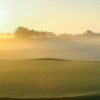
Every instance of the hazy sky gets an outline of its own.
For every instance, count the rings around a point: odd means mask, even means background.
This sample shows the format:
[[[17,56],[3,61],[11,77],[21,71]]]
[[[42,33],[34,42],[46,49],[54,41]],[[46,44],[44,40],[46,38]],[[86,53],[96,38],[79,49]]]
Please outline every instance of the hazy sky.
[[[95,32],[100,32],[100,0],[0,0],[0,33],[5,32],[14,32],[15,29],[19,26],[21,26],[26,27],[30,29],[34,28],[33,29],[41,31],[41,30],[46,31],[52,31],[56,33],[56,34],[67,33],[75,34],[76,33],[82,33],[89,29]]]

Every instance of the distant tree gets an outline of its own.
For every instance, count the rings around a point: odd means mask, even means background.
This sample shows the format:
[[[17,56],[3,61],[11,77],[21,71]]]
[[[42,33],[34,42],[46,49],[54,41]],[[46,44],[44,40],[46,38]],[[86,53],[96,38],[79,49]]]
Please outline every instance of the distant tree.
[[[19,27],[15,30],[14,34],[16,38],[29,38],[33,35],[32,34],[29,30],[29,29],[23,27]]]
[[[97,37],[98,35],[98,33],[95,33],[89,30],[87,30],[86,33],[83,33],[82,36],[89,37]]]
[[[0,35],[4,35],[4,33],[0,33]]]
[[[41,33],[39,31],[35,31],[35,35],[38,39],[40,37]]]
[[[56,38],[57,37],[55,33],[51,32],[46,32],[46,37],[49,38]]]
[[[68,34],[64,33],[63,34],[59,34],[58,37],[60,37],[64,38],[68,37]]]
[[[16,38],[33,38],[35,37],[38,38],[45,37],[43,38],[47,37],[50,38],[57,37],[55,33],[51,32],[47,32],[43,31],[39,32],[40,31],[35,31],[34,29],[30,30],[26,28],[22,27],[19,27],[15,30],[14,35]]]
[[[87,35],[92,35],[94,33],[92,31],[88,30],[86,32]]]
[[[6,35],[11,35],[13,34],[8,32],[6,33],[4,34]]]
[[[64,33],[57,36],[60,38],[71,38],[75,35]]]
[[[35,30],[33,28],[32,30],[30,30],[31,37],[32,39],[35,35]]]
[[[41,31],[41,35],[45,38],[46,36],[46,32]]]

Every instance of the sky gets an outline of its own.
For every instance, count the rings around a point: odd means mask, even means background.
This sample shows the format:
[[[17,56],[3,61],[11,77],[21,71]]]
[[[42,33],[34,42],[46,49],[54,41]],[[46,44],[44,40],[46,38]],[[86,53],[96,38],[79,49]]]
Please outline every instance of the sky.
[[[87,30],[91,30],[94,32],[100,32],[100,0],[0,0],[0,33],[10,32],[13,33],[18,26],[21,26],[26,27],[29,29],[34,29],[37,31],[42,31],[40,30],[53,32],[59,34],[65,33],[72,34],[79,34],[83,33]]]

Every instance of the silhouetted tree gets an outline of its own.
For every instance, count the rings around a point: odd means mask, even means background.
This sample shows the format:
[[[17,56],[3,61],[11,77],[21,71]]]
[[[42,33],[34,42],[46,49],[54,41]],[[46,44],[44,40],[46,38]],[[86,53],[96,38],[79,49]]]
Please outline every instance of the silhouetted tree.
[[[6,35],[4,33],[0,33],[0,35]]]
[[[32,30],[30,30],[31,37],[32,39],[35,35],[35,30],[33,28]]]
[[[57,37],[55,33],[51,32],[46,32],[46,37],[51,38],[56,38]]]
[[[29,29],[23,27],[19,27],[15,30],[14,34],[16,38],[29,38],[33,35],[32,34],[29,30]]]
[[[13,34],[8,32],[6,33],[4,34],[6,35],[11,35]]]
[[[35,37],[40,38],[42,37],[46,38],[44,37],[52,38],[56,38],[57,37],[55,33],[51,32],[47,32],[43,31],[39,32],[40,31],[35,31],[34,29],[30,30],[26,28],[22,27],[19,27],[15,30],[14,35],[16,38],[31,38]]]
[[[45,38],[46,36],[46,32],[41,31],[41,35]]]
[[[58,36],[58,37],[63,38],[71,38],[75,35],[69,34],[64,33],[59,35]]]
[[[40,35],[41,35],[39,31],[35,31],[35,35],[38,39]]]

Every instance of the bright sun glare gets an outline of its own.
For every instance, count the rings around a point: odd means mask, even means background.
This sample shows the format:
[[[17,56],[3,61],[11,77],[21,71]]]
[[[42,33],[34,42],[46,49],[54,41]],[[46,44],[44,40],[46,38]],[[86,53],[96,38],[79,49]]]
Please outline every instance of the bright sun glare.
[[[0,23],[4,18],[6,13],[4,11],[0,11]]]

